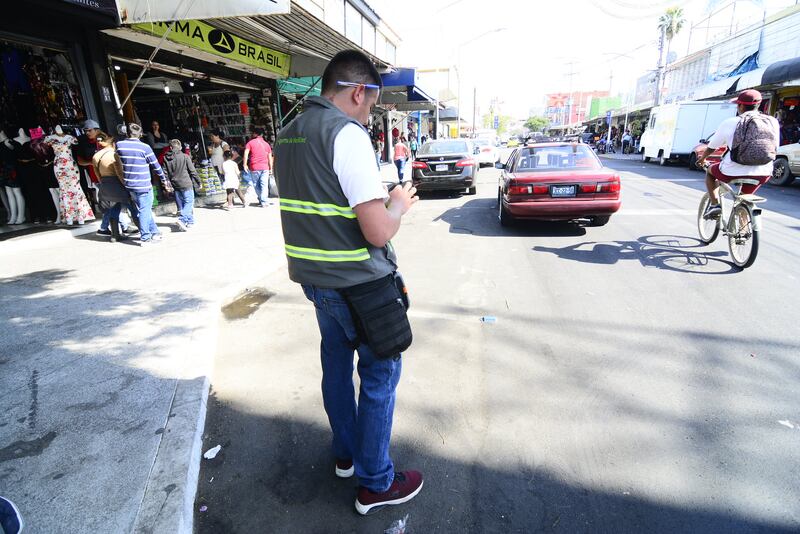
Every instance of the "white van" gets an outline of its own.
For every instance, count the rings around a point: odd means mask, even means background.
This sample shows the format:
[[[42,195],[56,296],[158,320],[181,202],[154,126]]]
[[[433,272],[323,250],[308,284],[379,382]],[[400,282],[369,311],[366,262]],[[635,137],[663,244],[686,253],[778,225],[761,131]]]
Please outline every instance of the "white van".
[[[737,112],[737,105],[726,101],[691,101],[662,105],[652,109],[646,131],[642,134],[639,150],[645,162],[655,159],[662,165],[672,160],[688,161],[690,155],[701,139],[708,139],[723,120],[735,116]]]

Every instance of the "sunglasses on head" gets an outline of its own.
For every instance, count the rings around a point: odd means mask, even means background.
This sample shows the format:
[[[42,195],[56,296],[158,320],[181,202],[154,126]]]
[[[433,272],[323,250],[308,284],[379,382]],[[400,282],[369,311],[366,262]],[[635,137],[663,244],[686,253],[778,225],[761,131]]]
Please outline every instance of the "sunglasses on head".
[[[364,86],[365,88],[377,90],[380,92],[381,86],[374,84],[363,83],[357,82],[342,81],[338,81],[335,83],[339,86],[352,87],[356,88],[360,86]]]

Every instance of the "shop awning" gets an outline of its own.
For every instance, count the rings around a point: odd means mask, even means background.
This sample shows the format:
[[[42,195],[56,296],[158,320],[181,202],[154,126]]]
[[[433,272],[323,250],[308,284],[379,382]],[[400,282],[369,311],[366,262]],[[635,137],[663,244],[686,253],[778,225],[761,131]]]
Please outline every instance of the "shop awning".
[[[770,65],[766,68],[762,76],[761,81],[761,85],[779,84],[790,81],[800,79],[800,56],[794,58],[777,62]]]
[[[762,79],[764,72],[768,69],[764,68],[756,69],[743,74],[737,82],[736,91],[740,91],[751,88],[754,88],[762,85]]]
[[[397,111],[435,110],[437,102],[435,98],[431,97],[429,92],[419,87],[416,69],[412,68],[401,68],[382,75],[383,91],[381,98],[381,104],[394,104]],[[443,109],[441,102],[439,107]]]
[[[310,96],[319,96],[321,86],[320,77],[295,77],[277,81],[278,89],[281,94],[292,94]]]

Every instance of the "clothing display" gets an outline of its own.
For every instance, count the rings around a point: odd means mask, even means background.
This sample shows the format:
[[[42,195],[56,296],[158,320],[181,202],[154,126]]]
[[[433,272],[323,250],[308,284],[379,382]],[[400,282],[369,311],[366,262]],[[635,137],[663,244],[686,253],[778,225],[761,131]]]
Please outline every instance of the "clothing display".
[[[51,146],[55,153],[55,173],[60,189],[60,208],[63,220],[68,224],[75,222],[81,224],[87,220],[94,219],[95,216],[81,188],[78,167],[72,155],[71,147],[77,143],[77,139],[70,135],[50,135],[45,138],[45,142]]]

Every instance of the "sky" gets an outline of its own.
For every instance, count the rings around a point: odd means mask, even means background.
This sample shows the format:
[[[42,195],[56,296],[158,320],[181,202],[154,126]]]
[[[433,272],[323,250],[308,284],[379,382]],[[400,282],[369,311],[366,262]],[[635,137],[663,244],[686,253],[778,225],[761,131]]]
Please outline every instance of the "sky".
[[[708,22],[706,15],[709,7],[718,9],[729,4],[730,0],[652,0],[645,2],[634,0],[490,0],[366,0],[402,39],[398,47],[398,66],[424,68],[458,66],[462,85],[462,111],[471,110],[473,86],[477,88],[479,108],[484,112],[493,98],[500,99],[502,112],[517,118],[525,118],[532,107],[542,106],[545,93],[574,90],[610,90],[615,94],[631,91],[637,78],[657,65],[658,18],[668,7],[681,6],[688,23],[670,46],[680,58],[687,53],[691,32],[693,48],[701,45],[707,31],[727,34],[732,25],[741,27],[761,19],[764,9],[769,14],[795,4],[798,0],[738,0],[735,12],[729,7]]]

